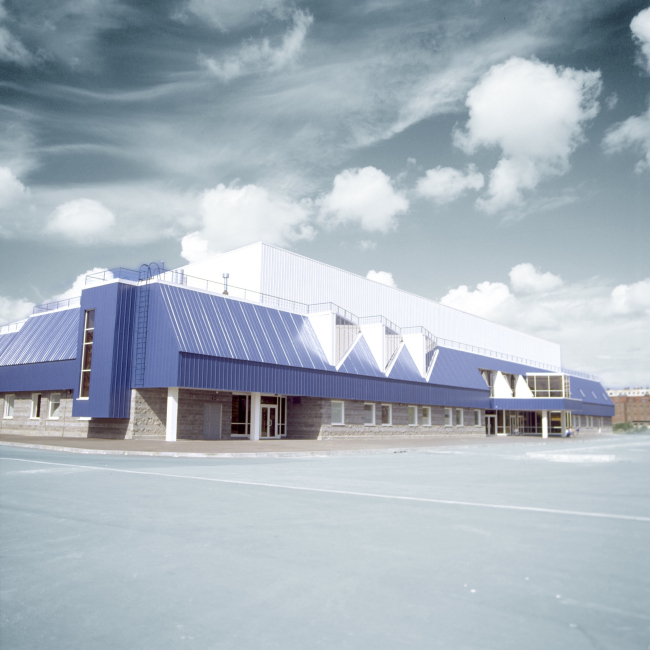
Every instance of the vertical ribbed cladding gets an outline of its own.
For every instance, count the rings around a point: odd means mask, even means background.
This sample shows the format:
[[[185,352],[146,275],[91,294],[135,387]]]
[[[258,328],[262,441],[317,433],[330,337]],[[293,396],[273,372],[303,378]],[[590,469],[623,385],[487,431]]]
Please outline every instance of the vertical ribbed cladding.
[[[383,402],[478,408],[490,408],[489,391],[435,386],[421,382],[410,382],[342,373],[312,370],[217,358],[181,352],[179,360],[179,382],[182,387],[229,391],[256,392],[275,394]]]
[[[130,413],[131,385],[133,354],[133,338],[135,323],[135,316],[137,288],[131,285],[119,283],[116,304],[115,331],[113,350],[113,357],[111,383],[110,418],[128,418]]]
[[[308,304],[332,302],[360,317],[380,314],[401,327],[422,326],[431,331],[435,336],[527,359],[552,366],[561,366],[560,346],[544,340],[454,309],[409,293],[388,287],[353,274],[272,246],[263,245],[261,292]]]

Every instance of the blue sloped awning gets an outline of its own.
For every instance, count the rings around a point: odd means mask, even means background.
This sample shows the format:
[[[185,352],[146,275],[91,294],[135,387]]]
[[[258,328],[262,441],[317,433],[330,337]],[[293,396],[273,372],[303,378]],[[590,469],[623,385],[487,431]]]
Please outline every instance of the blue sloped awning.
[[[385,375],[378,367],[374,357],[363,335],[359,336],[348,353],[338,370],[345,373],[374,377],[380,377],[385,378]]]
[[[421,382],[425,381],[418,370],[414,360],[405,345],[404,345],[398,353],[398,356],[393,365],[389,374],[389,378],[405,381],[417,381]]]
[[[13,335],[11,340],[0,354],[0,366],[7,366],[76,359],[80,309],[76,308],[51,312],[29,318],[18,332]]]

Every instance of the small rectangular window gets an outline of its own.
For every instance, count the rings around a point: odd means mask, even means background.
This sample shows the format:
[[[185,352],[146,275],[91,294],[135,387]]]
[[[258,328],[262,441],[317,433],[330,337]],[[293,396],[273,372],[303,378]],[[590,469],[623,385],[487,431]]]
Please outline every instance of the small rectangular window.
[[[430,407],[422,407],[422,424],[425,426],[430,426],[431,424],[431,411]]]
[[[455,422],[456,426],[463,426],[463,410],[461,409],[456,409],[456,413]]]
[[[408,406],[408,420],[409,426],[415,426],[418,424],[417,419],[417,406],[410,406],[412,405]]]
[[[332,425],[344,425],[344,401],[331,401],[331,421]]]
[[[13,418],[14,410],[15,399],[15,395],[11,394],[5,395],[3,416],[5,419],[9,419]]]
[[[444,417],[444,422],[445,426],[452,426],[452,409],[450,408],[445,408]]]
[[[474,422],[475,426],[481,426],[481,411],[477,408],[474,412]]]
[[[364,403],[364,425],[369,426],[375,426],[375,403]]]
[[[392,425],[392,405],[388,404],[381,404],[381,422],[382,426],[388,426]]]
[[[58,419],[60,412],[60,400],[61,398],[60,393],[53,393],[50,395],[49,410],[49,419]]]
[[[31,406],[30,419],[39,419],[41,415],[41,407],[42,397],[40,393],[32,393],[32,402]]]

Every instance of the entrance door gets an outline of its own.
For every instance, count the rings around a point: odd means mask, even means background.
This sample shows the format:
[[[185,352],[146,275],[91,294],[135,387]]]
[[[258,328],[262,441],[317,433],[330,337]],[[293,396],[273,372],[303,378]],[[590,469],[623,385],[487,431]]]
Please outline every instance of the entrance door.
[[[486,415],[485,417],[486,435],[496,435],[496,430],[495,415]]]
[[[221,439],[221,404],[205,403],[204,406],[203,429],[203,439],[214,440]]]
[[[269,439],[270,438],[279,438],[279,433],[277,423],[277,405],[261,405],[261,438]]]

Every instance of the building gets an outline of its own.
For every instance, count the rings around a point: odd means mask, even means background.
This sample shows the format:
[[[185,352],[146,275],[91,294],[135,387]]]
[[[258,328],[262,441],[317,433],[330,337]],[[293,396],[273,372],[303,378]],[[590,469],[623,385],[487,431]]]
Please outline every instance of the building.
[[[628,423],[638,427],[650,426],[650,388],[637,388],[631,389],[627,389],[609,390],[607,392],[615,406],[615,414],[612,421],[613,424],[617,424]]]
[[[30,318],[0,329],[0,432],[12,434],[164,439],[317,438],[355,436],[418,436],[464,434],[499,434],[560,435],[569,425],[609,431],[615,407],[597,379],[561,368],[560,346],[269,245],[259,243],[170,271],[156,264],[143,265],[139,271],[120,269],[88,276],[80,298],[37,307]]]

